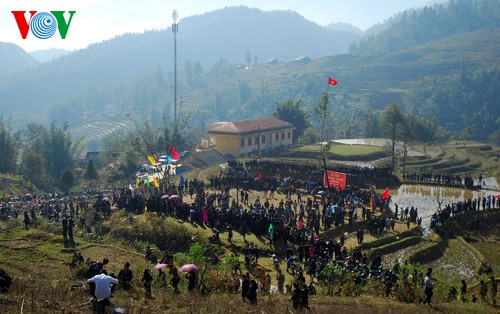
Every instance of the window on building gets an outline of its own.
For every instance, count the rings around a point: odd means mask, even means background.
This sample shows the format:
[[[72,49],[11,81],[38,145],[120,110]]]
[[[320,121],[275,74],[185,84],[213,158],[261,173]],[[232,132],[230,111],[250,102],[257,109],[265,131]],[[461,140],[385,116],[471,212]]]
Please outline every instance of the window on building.
[[[281,134],[281,139],[284,140],[285,138],[285,134],[283,131]]]
[[[256,137],[255,138],[254,142],[257,146],[259,143],[259,137],[258,136]]]
[[[243,139],[241,140],[240,141],[240,146],[243,147],[245,146],[245,140]]]
[[[291,137],[291,133],[289,130],[287,134],[287,139],[290,139]]]
[[[252,138],[248,138],[247,143],[248,146],[251,146],[252,144]]]
[[[266,141],[266,136],[262,136],[262,138],[261,143],[265,143]]]
[[[279,139],[279,133],[276,133],[275,136],[275,140],[278,141]]]

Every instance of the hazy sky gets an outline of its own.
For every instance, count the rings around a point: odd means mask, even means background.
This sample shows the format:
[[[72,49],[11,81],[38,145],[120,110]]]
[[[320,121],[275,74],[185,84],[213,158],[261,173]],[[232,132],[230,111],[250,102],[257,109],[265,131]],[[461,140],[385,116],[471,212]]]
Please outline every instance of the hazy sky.
[[[168,28],[172,22],[172,11],[177,8],[181,24],[183,17],[200,14],[229,6],[243,5],[264,10],[293,10],[310,20],[322,25],[338,22],[347,22],[364,30],[369,27],[388,18],[396,13],[412,7],[420,7],[437,1],[435,0],[250,0],[244,1],[234,0],[84,0],[0,0],[0,41],[16,43],[28,52],[55,47],[70,50],[83,48],[92,43],[99,42],[127,32],[141,32],[145,30]],[[40,12],[76,10],[65,41],[61,39],[57,30],[53,37],[44,40],[36,38],[30,31],[26,39],[22,39],[13,15],[10,11],[36,11]],[[28,12],[25,18],[29,18]]]

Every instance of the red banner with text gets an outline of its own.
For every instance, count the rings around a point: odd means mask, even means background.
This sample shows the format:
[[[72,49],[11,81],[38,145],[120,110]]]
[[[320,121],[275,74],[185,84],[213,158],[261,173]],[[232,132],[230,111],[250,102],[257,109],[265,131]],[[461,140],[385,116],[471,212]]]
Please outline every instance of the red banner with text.
[[[328,182],[330,187],[335,187],[335,189],[342,190],[345,188],[346,182],[346,174],[344,173],[336,172],[327,170],[324,179],[324,187],[328,187]]]

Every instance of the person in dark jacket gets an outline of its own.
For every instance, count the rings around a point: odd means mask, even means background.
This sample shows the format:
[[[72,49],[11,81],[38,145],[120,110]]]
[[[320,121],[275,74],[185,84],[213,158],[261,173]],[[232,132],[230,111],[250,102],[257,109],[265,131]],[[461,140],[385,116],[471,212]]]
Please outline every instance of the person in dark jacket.
[[[293,308],[298,309],[300,302],[301,292],[298,283],[294,283],[293,286],[294,288],[292,294],[291,301],[292,299]]]
[[[190,292],[194,291],[195,287],[196,287],[197,279],[196,273],[194,271],[187,273],[186,277],[188,280],[188,291]]]
[[[248,299],[249,299],[251,304],[256,305],[257,303],[257,291],[258,287],[257,283],[254,279],[250,279],[250,284],[248,292]]]
[[[308,304],[309,289],[308,288],[306,284],[305,283],[302,286],[301,290],[300,288],[300,300],[299,307],[300,309],[304,309],[311,310],[311,309]]]
[[[153,277],[149,269],[145,269],[141,281],[143,282],[146,293],[146,298],[152,298],[152,293],[151,288],[153,280]]]
[[[244,304],[245,302],[245,300],[248,296],[248,292],[250,284],[250,281],[247,273],[242,276],[241,290],[242,300]]]
[[[128,290],[131,288],[130,284],[133,278],[133,274],[131,269],[130,268],[130,263],[128,262],[126,262],[123,269],[122,268],[118,274],[118,279],[123,289]]]

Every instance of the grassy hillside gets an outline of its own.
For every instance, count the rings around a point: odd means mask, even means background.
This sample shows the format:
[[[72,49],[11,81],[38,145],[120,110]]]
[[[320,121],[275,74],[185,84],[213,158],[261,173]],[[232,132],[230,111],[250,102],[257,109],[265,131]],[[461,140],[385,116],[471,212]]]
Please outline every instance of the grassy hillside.
[[[459,175],[470,174],[476,178],[481,174],[483,177],[488,176],[495,177],[499,182],[500,178],[499,164],[500,148],[498,145],[484,143],[473,141],[452,141],[443,145],[435,146],[426,146],[426,150],[434,153],[435,157],[428,156],[418,157],[409,157],[406,168],[408,173],[416,172],[419,173],[429,172],[437,174],[445,173],[446,174],[455,174]]]
[[[499,230],[500,214],[498,210],[467,214],[454,223],[455,237],[450,237],[446,231],[421,240],[418,227],[407,231],[405,224],[397,222],[395,230],[378,237],[366,236],[363,246],[365,252],[381,251],[384,255],[383,261],[389,268],[395,258],[411,259],[425,255],[434,269],[437,284],[433,307],[429,308],[413,303],[397,302],[394,296],[383,299],[379,285],[367,285],[360,296],[327,296],[325,288],[317,284],[319,295],[310,297],[310,304],[315,313],[331,313],[336,310],[348,312],[377,313],[392,311],[403,313],[427,312],[432,313],[497,313],[499,309],[484,304],[460,303],[446,298],[450,286],[458,287],[459,279],[466,279],[469,285],[469,300],[473,293],[479,296],[478,280],[482,278],[478,265],[485,262],[493,266],[494,274],[498,275]],[[150,230],[160,230],[161,225],[181,228],[171,232],[190,234],[193,241],[202,241],[211,235],[211,230],[201,225],[158,217],[154,214],[128,215],[121,211],[115,214],[101,227],[105,234],[99,238],[83,236],[77,228],[77,249],[86,258],[97,260],[108,257],[110,262],[106,269],[116,274],[125,262],[130,262],[135,276],[132,291],[116,290],[112,301],[132,313],[256,313],[295,312],[291,306],[290,295],[280,296],[260,294],[258,306],[242,305],[239,293],[186,294],[187,281],[182,278],[180,286],[181,294],[173,294],[171,288],[160,287],[157,279],[153,285],[154,299],[145,299],[143,289],[139,280],[143,269],[154,266],[144,261],[142,251],[147,243],[140,239]],[[60,226],[42,221],[37,229],[24,230],[20,221],[0,222],[0,266],[15,278],[9,294],[0,294],[3,313],[18,313],[20,309],[28,313],[77,313],[86,312],[86,303],[89,298],[84,279],[80,276],[86,267],[71,269],[67,267],[72,255],[71,250],[64,250]],[[255,243],[263,251],[259,263],[264,272],[271,275],[272,284],[276,284],[275,273],[265,239],[249,235],[244,239],[236,230],[232,243],[227,242],[227,233],[221,233],[221,246],[212,248],[224,259],[231,254],[237,254],[242,262],[242,248],[249,242]],[[357,246],[355,235],[343,226],[320,235],[328,239],[338,239],[341,233],[346,232],[346,245],[350,248]],[[482,228],[475,230],[470,228],[471,215],[476,215]],[[187,178],[195,177],[204,178],[206,173],[186,173]],[[278,245],[275,251],[281,258],[284,254],[284,248]],[[254,200],[260,193],[251,190],[250,201]],[[179,255],[173,259],[180,264],[185,258]],[[291,274],[286,273],[286,284],[292,280]],[[439,246],[439,255],[433,248]]]

